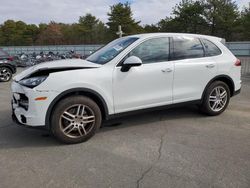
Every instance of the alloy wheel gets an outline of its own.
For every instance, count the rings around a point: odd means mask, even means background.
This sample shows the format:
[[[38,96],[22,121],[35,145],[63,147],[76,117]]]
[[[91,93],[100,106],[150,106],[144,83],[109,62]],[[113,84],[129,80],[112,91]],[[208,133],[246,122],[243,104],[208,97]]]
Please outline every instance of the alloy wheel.
[[[81,104],[76,104],[67,108],[61,115],[59,121],[60,128],[63,133],[67,136],[73,138],[77,138],[82,137],[88,134],[93,128],[95,124],[95,115],[92,109],[89,107],[85,105]]]
[[[227,92],[225,88],[221,86],[216,86],[218,87],[215,87],[212,91],[209,96],[209,107],[215,112],[221,111],[225,106],[227,102],[228,98],[228,96]]]
[[[0,71],[0,80],[3,81],[8,81],[11,77],[11,73],[8,69],[4,68],[1,68]]]

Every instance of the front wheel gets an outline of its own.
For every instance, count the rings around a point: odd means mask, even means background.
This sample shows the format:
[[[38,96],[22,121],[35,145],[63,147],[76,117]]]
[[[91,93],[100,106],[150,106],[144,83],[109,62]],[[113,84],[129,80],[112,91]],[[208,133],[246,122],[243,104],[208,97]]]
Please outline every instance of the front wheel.
[[[201,106],[200,107],[201,111],[207,114],[213,116],[218,115],[224,111],[227,107],[230,99],[230,91],[228,85],[221,81],[215,81],[209,86],[205,92],[202,102]]]
[[[101,112],[98,106],[94,101],[89,98],[82,96],[73,96],[64,99],[58,103],[53,112],[51,120],[51,130],[55,137],[61,141],[69,144],[78,143],[86,141],[92,137],[100,126],[102,121]]]
[[[9,68],[5,67],[0,67],[0,81],[4,82],[8,82],[12,77],[12,72]]]

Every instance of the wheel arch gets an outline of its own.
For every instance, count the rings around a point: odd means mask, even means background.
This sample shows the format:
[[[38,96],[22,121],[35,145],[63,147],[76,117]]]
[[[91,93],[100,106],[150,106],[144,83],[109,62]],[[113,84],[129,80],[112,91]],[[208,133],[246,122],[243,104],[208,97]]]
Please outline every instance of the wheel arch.
[[[234,95],[235,87],[234,83],[232,78],[227,75],[219,75],[215,77],[209,81],[204,90],[202,94],[202,98],[203,100],[206,91],[209,86],[215,81],[221,81],[227,84],[229,88],[230,92],[230,96],[232,97]]]
[[[102,119],[107,119],[109,115],[108,108],[107,104],[102,96],[97,92],[91,89],[85,88],[73,88],[75,89],[70,89],[63,92],[56,97],[50,104],[48,109],[46,113],[45,121],[45,125],[47,129],[50,129],[50,122],[52,113],[55,107],[58,103],[61,100],[68,97],[76,95],[80,95],[89,97],[91,99],[96,102],[100,109],[102,114]]]

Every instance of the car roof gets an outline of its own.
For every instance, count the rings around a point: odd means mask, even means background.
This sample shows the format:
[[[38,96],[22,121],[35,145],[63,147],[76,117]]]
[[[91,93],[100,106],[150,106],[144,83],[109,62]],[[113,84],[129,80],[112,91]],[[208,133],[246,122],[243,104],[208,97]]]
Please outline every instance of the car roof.
[[[214,41],[218,41],[223,42],[224,39],[225,41],[225,39],[213,36],[197,34],[183,33],[146,33],[144,34],[143,34],[130,35],[130,37],[148,38],[155,37],[165,36],[168,37],[179,36],[186,37],[184,36],[189,37],[194,37],[203,38]]]

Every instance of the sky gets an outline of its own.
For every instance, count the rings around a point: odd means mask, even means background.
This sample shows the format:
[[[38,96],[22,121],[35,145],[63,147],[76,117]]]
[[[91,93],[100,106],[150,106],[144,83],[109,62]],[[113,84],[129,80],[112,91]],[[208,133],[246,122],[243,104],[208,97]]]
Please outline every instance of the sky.
[[[0,24],[9,19],[17,20],[21,20],[27,23],[39,24],[40,23],[47,23],[51,21],[61,22],[66,23],[72,23],[77,22],[80,16],[90,13],[94,15],[102,21],[107,23],[107,13],[110,9],[110,6],[116,3],[121,2],[126,2],[126,0],[0,0]],[[130,2],[134,17],[137,21],[141,21],[141,24],[152,24],[156,23],[161,19],[171,15],[172,9],[180,0],[127,0]],[[239,7],[248,6],[249,0],[235,0]]]

